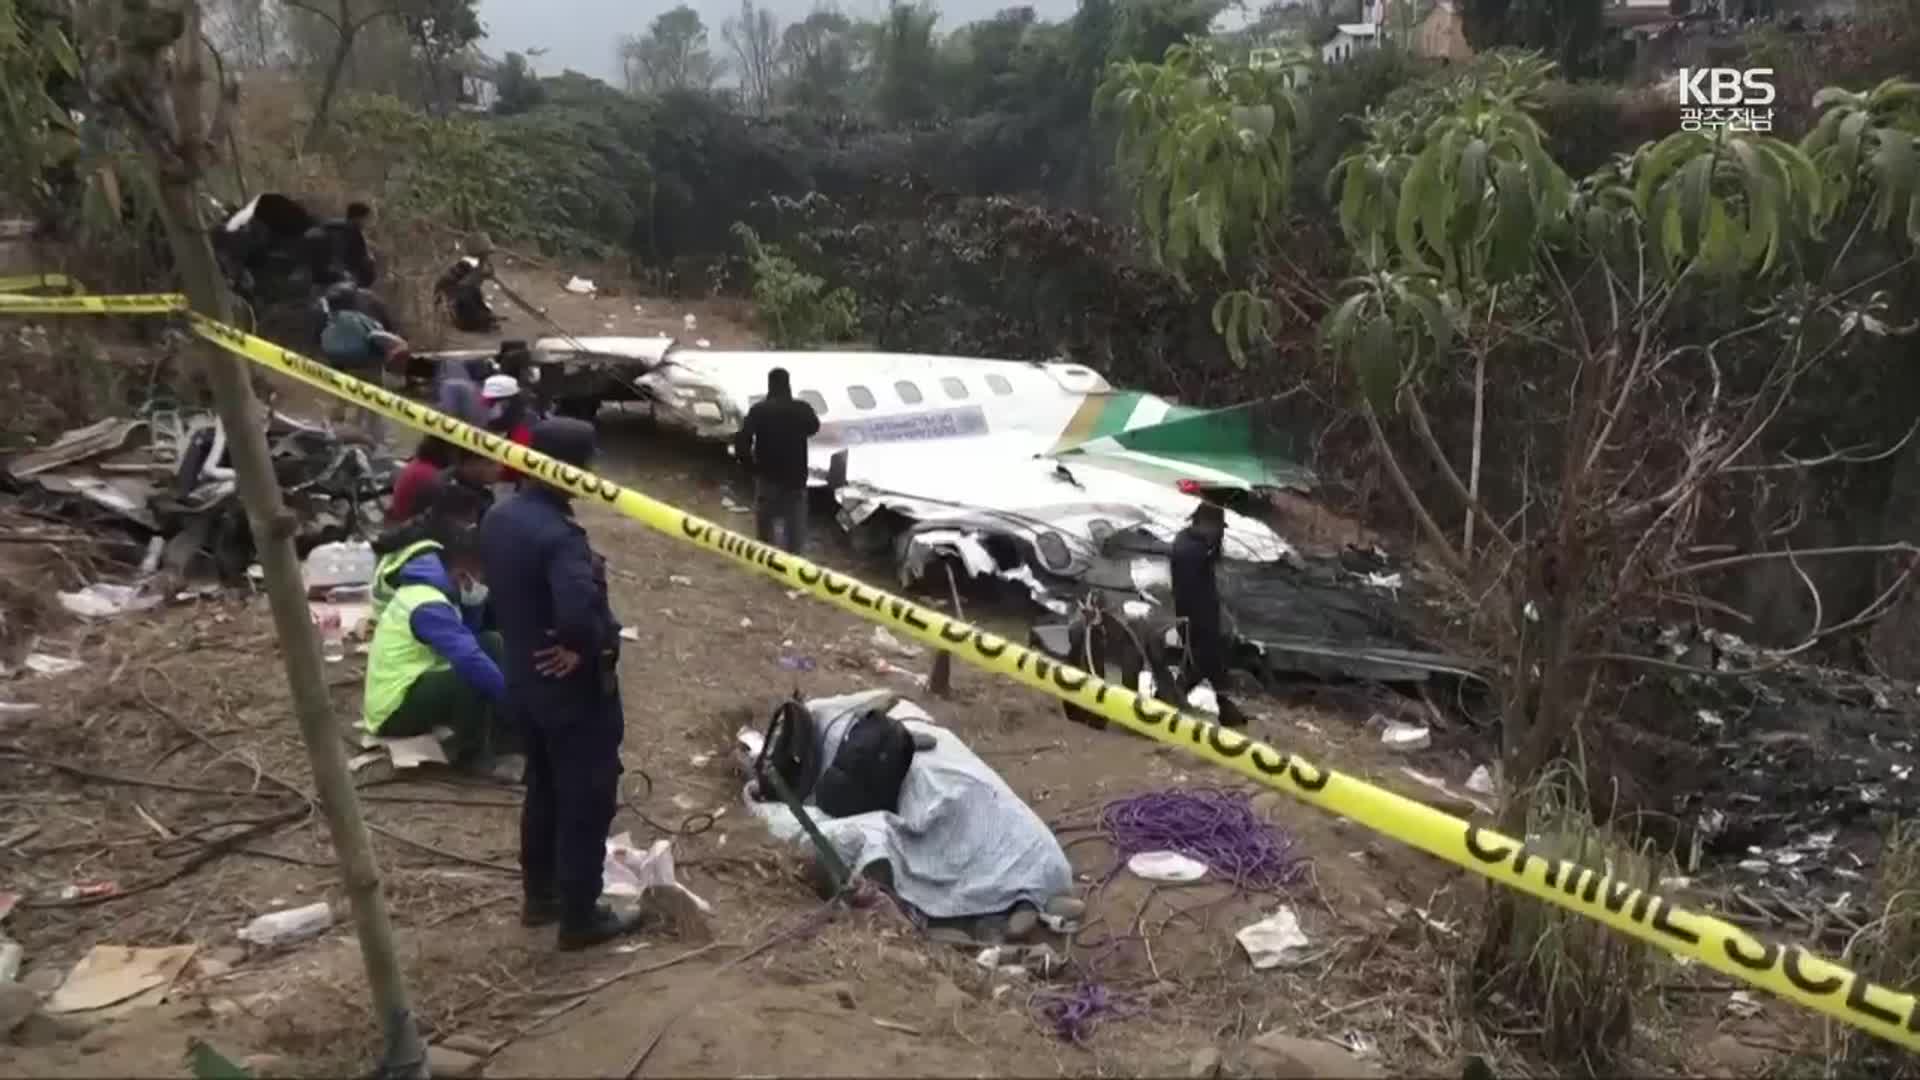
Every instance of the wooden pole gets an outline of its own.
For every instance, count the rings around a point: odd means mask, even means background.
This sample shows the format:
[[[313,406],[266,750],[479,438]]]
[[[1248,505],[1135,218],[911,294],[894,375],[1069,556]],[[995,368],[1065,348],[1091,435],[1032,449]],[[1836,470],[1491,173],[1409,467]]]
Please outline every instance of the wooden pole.
[[[368,831],[360,810],[329,699],[318,636],[310,614],[302,569],[293,542],[297,522],[282,500],[266,438],[267,412],[256,399],[245,361],[203,341],[202,362],[227,439],[241,497],[264,576],[295,713],[314,777],[315,791],[336,849],[375,1008],[387,1037],[383,1076],[427,1077],[426,1053],[413,1018]],[[152,95],[129,111],[156,175],[159,206],[183,288],[194,311],[226,323],[230,318],[230,299],[199,215],[198,186],[220,137],[204,120],[204,56],[197,0],[185,0],[176,33],[133,34],[115,83],[122,94],[144,92]],[[164,95],[171,98],[173,127],[144,121],[163,107]],[[170,88],[161,54],[170,47],[173,61]]]

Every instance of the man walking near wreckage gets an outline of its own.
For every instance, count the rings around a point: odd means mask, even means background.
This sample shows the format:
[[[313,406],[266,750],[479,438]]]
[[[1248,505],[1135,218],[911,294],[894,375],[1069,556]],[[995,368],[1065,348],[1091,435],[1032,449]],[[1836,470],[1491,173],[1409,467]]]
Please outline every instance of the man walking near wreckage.
[[[1226,697],[1231,639],[1223,630],[1221,601],[1215,573],[1227,525],[1223,507],[1203,501],[1192,514],[1189,525],[1176,535],[1169,554],[1169,567],[1176,616],[1183,622],[1182,639],[1185,651],[1178,688],[1181,700],[1203,681],[1209,683],[1214,692],[1222,725],[1230,727],[1243,727],[1247,720],[1237,705]]]
[[[808,441],[820,431],[820,418],[811,405],[793,396],[787,370],[773,367],[767,374],[767,396],[750,408],[734,441],[735,456],[754,475],[756,538],[793,554],[803,554],[807,521]]]
[[[525,897],[523,924],[533,928],[559,922],[558,947],[567,951],[605,942],[635,929],[638,915],[620,915],[600,902],[606,836],[617,807],[624,719],[617,679],[619,628],[610,611],[604,563],[575,519],[569,493],[532,478],[516,493],[489,509],[481,525],[481,546],[495,618],[504,640],[509,709],[519,722],[526,748],[525,798],[521,824],[521,864]],[[553,419],[535,426],[531,448],[565,464],[586,469],[595,451],[595,428],[579,420]]]

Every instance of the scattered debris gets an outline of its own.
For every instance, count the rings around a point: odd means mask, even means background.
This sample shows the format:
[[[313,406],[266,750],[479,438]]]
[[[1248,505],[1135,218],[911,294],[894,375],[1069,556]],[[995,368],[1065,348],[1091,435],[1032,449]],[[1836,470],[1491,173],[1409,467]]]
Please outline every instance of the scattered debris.
[[[487,1063],[484,1058],[462,1052],[440,1044],[428,1046],[427,1065],[429,1074],[435,1077],[462,1078],[478,1077]]]
[[[1382,730],[1380,741],[1387,748],[1404,752],[1426,749],[1431,745],[1431,732],[1426,726],[1406,724],[1397,721],[1387,720]]]
[[[924,688],[929,682],[926,675],[903,668],[882,657],[876,657],[872,662],[872,668],[876,673],[906,679],[918,687]]]
[[[1442,796],[1444,800],[1425,800],[1448,812],[1467,814],[1476,811],[1485,814],[1492,814],[1492,807],[1478,799],[1456,792],[1442,779],[1411,768],[1403,766],[1400,770],[1402,774]]]
[[[385,751],[395,770],[413,769],[425,764],[450,765],[442,741],[452,737],[452,728],[437,727],[433,733],[419,736],[382,738],[362,731],[359,737],[361,747],[366,750]]]
[[[41,675],[55,676],[71,673],[80,669],[84,666],[80,661],[59,657],[44,653],[32,653],[25,657],[23,664],[28,670]]]
[[[712,912],[712,906],[677,881],[670,839],[659,839],[643,852],[634,847],[630,833],[623,832],[609,839],[606,848],[603,891],[606,895],[638,897],[645,890],[652,888],[675,890],[685,894],[704,915]]]
[[[71,971],[43,1008],[50,1015],[90,1012],[116,1006],[125,1009],[152,1007],[164,1000],[167,992],[199,948],[191,944],[164,948],[137,948],[114,945],[96,945]]]
[[[917,658],[924,654],[924,648],[903,643],[882,626],[874,626],[871,635],[871,643],[875,647],[903,658]]]
[[[1203,682],[1193,687],[1187,697],[1187,705],[1207,715],[1218,716],[1220,711],[1217,694],[1209,683]]]
[[[57,594],[61,606],[69,612],[83,618],[106,618],[127,613],[148,610],[162,602],[161,596],[144,593],[142,587],[102,583],[93,583],[78,591],[62,591]]]
[[[1340,1037],[1338,1043],[1357,1056],[1369,1056],[1377,1052],[1377,1042],[1371,1036],[1356,1030],[1349,1030]]]
[[[371,582],[377,559],[369,543],[362,541],[343,541],[319,545],[309,553],[303,565],[303,575],[309,591],[322,591],[344,586],[364,586]]]
[[[242,574],[253,556],[223,428],[212,412],[153,409],[140,418],[110,417],[68,432],[49,447],[15,456],[7,462],[7,475],[27,486],[22,504],[40,514],[79,523],[110,522],[132,529],[149,548],[149,570],[164,568],[182,575],[193,571],[197,560],[209,556],[212,570],[227,578]],[[384,515],[379,500],[389,489],[399,463],[382,448],[364,446],[275,411],[268,416],[268,442],[287,506],[296,519],[295,542],[303,550],[378,527]],[[155,539],[162,542],[156,559],[150,548]]]
[[[592,280],[572,275],[562,288],[570,294],[593,296],[597,291],[596,286]]]
[[[112,881],[86,881],[70,884],[63,887],[60,893],[61,899],[66,901],[112,895],[118,892],[118,884]]]
[[[1481,795],[1492,796],[1496,795],[1496,788],[1491,772],[1487,766],[1481,765],[1476,767],[1464,785],[1468,791]]]
[[[816,670],[817,664],[813,658],[802,655],[781,655],[776,663],[784,670],[800,672],[810,672]]]
[[[1309,1038],[1277,1031],[1269,1031],[1254,1037],[1247,1045],[1251,1075],[1308,1078],[1319,1080],[1374,1080],[1388,1075],[1379,1066],[1351,1049],[1352,1044],[1371,1045],[1371,1040],[1352,1032],[1337,1039]]]
[[[328,904],[323,901],[297,908],[273,912],[256,917],[237,933],[241,940],[263,948],[271,948],[298,943],[324,934],[333,925],[333,914]]]
[[[1236,939],[1248,955],[1255,970],[1266,970],[1283,966],[1292,966],[1304,960],[1311,942],[1301,929],[1292,907],[1282,906],[1266,918],[1242,928],[1236,935]]]
[[[1136,853],[1128,858],[1126,864],[1130,872],[1146,880],[1165,882],[1187,882],[1196,881],[1207,874],[1208,866],[1204,863],[1172,851],[1152,851]]]
[[[628,626],[622,626],[619,632],[619,636],[623,640],[634,642],[638,642],[640,638],[637,628]]]

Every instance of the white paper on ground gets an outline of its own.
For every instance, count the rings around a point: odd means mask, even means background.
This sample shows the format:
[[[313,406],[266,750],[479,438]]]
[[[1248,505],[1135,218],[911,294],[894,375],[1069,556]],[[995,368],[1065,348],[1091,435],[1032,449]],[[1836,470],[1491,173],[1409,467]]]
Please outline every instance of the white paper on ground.
[[[80,590],[72,592],[63,591],[58,593],[59,603],[70,613],[85,618],[104,618],[127,613],[147,610],[157,606],[162,598],[158,595],[144,595],[140,587],[105,583],[93,583]]]
[[[450,764],[441,741],[453,735],[451,728],[439,727],[432,734],[400,738],[382,738],[362,731],[359,744],[366,749],[382,748],[386,751],[395,769],[410,769],[429,763],[446,765]]]
[[[44,653],[34,653],[28,655],[23,662],[25,667],[37,674],[46,675],[59,675],[73,672],[84,666],[80,661],[59,657]]]
[[[1163,882],[1190,882],[1205,876],[1209,869],[1206,864],[1175,852],[1167,851],[1139,852],[1130,857],[1127,864],[1129,871],[1144,879]]]
[[[1267,918],[1242,928],[1236,935],[1236,939],[1248,955],[1255,970],[1265,970],[1280,966],[1296,964],[1303,960],[1311,943],[1300,927],[1296,915],[1290,907],[1282,906]]]
[[[644,853],[633,846],[630,833],[623,832],[609,839],[606,848],[603,891],[606,895],[639,897],[646,888],[655,887],[673,889],[686,895],[704,914],[712,911],[711,905],[676,880],[670,840],[658,839]]]
[[[1187,704],[1193,708],[1208,715],[1219,716],[1219,709],[1217,695],[1209,683],[1203,682],[1194,687],[1189,693],[1187,699]]]
[[[114,945],[100,945],[94,947],[69,973],[61,985],[44,1006],[46,1012],[54,1015],[95,1010],[139,999],[140,1006],[157,1005],[197,950],[196,944],[161,948],[137,948]]]

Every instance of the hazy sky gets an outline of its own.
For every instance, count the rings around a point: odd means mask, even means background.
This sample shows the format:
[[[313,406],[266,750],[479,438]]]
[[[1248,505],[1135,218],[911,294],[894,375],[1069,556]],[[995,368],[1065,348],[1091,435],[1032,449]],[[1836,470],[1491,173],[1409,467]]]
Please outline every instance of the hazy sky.
[[[619,71],[614,59],[615,44],[622,35],[641,33],[654,18],[678,4],[652,0],[481,0],[480,10],[489,35],[482,48],[496,58],[509,51],[548,50],[531,61],[540,74],[556,74],[568,68],[616,82]],[[947,27],[985,18],[1006,7],[1018,6],[1017,0],[935,0]],[[728,55],[719,31],[724,19],[739,13],[739,0],[687,0],[707,25],[711,47],[717,55]],[[804,18],[815,6],[814,0],[757,0],[774,12],[781,25]],[[1042,19],[1063,18],[1077,9],[1077,0],[1027,0]],[[885,0],[842,0],[838,8],[851,15],[872,16],[886,9]]]

